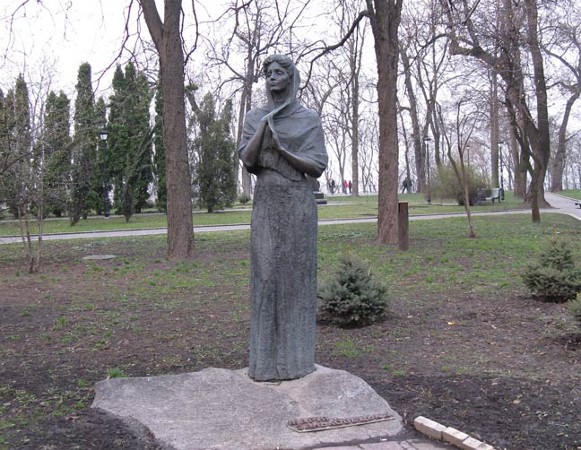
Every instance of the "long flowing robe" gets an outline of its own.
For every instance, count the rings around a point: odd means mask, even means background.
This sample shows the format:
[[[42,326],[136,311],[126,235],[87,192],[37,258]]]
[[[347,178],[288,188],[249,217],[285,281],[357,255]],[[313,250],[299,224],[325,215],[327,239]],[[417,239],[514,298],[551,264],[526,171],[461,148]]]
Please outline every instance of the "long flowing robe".
[[[258,177],[254,193],[251,233],[251,289],[252,307],[249,376],[257,381],[294,379],[302,377],[315,370],[317,272],[317,208],[311,180],[292,166],[285,158],[271,148],[271,132],[268,128],[263,139],[257,164],[246,168]],[[274,128],[283,146],[291,152],[299,154],[310,161],[319,177],[326,167],[327,160],[322,127],[317,114],[292,100],[268,119],[270,128]],[[274,110],[271,104],[251,111],[247,114],[239,151],[243,150],[262,120]]]

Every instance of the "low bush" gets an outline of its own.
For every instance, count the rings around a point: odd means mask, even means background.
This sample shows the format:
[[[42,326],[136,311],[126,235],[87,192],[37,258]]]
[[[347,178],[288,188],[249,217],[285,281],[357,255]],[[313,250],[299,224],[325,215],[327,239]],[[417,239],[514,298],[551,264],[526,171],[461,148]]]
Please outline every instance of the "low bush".
[[[241,205],[246,205],[251,199],[249,195],[245,193],[241,193],[238,198],[239,203],[243,204]]]
[[[532,294],[542,300],[550,302],[561,303],[574,299],[578,292],[581,292],[581,271],[575,267],[572,251],[566,242],[555,237],[552,237],[546,248],[540,255],[539,262],[531,264],[522,275],[523,281]]]
[[[341,327],[360,327],[376,322],[384,316],[388,305],[388,301],[386,293],[386,287],[376,280],[370,270],[367,263],[354,255],[346,255],[341,258],[338,270],[331,278],[321,285],[318,294],[320,301],[320,314],[321,318]]]
[[[432,192],[434,197],[444,199],[455,199],[459,205],[464,205],[464,193],[462,185],[455,173],[451,165],[446,165],[439,168],[432,187]],[[477,204],[490,193],[489,182],[486,176],[478,173],[470,167],[467,167],[469,198],[470,206]]]

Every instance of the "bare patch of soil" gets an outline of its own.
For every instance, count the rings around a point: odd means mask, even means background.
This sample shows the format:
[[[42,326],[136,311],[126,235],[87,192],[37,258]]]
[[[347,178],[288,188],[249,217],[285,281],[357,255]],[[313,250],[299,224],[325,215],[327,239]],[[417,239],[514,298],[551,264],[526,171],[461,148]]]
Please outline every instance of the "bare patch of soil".
[[[111,375],[140,376],[196,371],[206,367],[242,368],[246,365],[249,321],[248,290],[248,254],[244,244],[227,244],[219,251],[201,239],[195,260],[175,266],[164,262],[162,239],[94,244],[91,248],[81,245],[72,250],[66,243],[51,244],[51,256],[40,275],[24,275],[11,263],[0,265],[0,449],[106,449],[151,450],[159,448],[150,435],[90,408],[94,383]],[[387,320],[362,329],[344,330],[319,324],[318,364],[350,371],[368,381],[408,421],[407,432],[413,434],[411,423],[416,416],[423,415],[476,436],[502,450],[578,450],[581,445],[581,383],[580,336],[563,305],[539,303],[525,297],[518,289],[470,291],[459,285],[437,293],[397,285]],[[90,252],[118,254],[114,260],[82,261],[82,257]]]

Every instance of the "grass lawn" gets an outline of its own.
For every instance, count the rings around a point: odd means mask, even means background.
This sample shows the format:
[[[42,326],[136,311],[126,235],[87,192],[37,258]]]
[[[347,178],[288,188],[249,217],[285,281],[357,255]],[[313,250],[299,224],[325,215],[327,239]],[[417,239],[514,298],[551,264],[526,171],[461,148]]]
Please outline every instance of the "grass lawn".
[[[475,435],[498,448],[537,450],[558,449],[575,450],[581,441],[581,372],[579,368],[581,333],[566,305],[542,303],[529,297],[519,276],[553,234],[569,241],[576,261],[581,261],[579,221],[561,214],[543,214],[541,224],[532,224],[528,215],[474,217],[478,238],[467,239],[465,217],[410,222],[410,251],[404,252],[375,244],[376,224],[328,225],[319,229],[319,277],[326,280],[337,269],[340,254],[351,251],[368,261],[374,274],[388,287],[390,306],[385,321],[360,329],[339,329],[324,323],[318,323],[317,362],[325,366],[347,370],[365,379],[407,420],[406,433],[413,434],[409,421],[420,414]],[[22,245],[0,245],[0,449],[60,449],[93,448],[149,450],[161,448],[118,421],[91,409],[94,383],[107,377],[155,375],[196,371],[210,366],[234,369],[246,367],[249,330],[249,231],[196,234],[196,253],[194,259],[174,265],[165,261],[165,236],[59,241],[46,241],[42,273],[27,275]],[[115,259],[89,262],[82,257],[94,254],[115,254]],[[342,213],[365,211],[364,205]],[[227,217],[230,212],[214,216]]]
[[[581,200],[581,190],[566,190],[562,192],[563,195],[580,200]]]

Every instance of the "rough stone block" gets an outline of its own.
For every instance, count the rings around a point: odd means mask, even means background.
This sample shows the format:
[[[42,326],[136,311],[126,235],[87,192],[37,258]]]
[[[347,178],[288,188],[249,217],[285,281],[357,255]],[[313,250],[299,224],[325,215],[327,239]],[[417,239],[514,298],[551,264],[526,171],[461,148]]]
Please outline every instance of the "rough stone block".
[[[472,437],[469,437],[461,443],[460,448],[463,450],[496,450],[491,446],[476,439]]]
[[[211,368],[192,373],[134,378],[114,378],[97,383],[93,406],[119,417],[134,426],[137,422],[154,435],[157,441],[174,450],[220,450],[295,449],[342,446],[347,442],[353,445],[386,439],[402,430],[402,418],[363,380],[347,372],[317,366],[317,370],[301,379],[276,383],[258,383],[249,378],[247,369],[233,371],[224,369]],[[349,418],[382,413],[393,415],[393,420],[315,432],[296,433],[287,426],[289,420],[319,416]]]
[[[442,439],[447,442],[452,444],[458,447],[461,447],[462,442],[469,438],[470,436],[463,432],[451,427],[449,427],[442,431]]]
[[[414,421],[414,427],[420,432],[434,439],[442,440],[442,433],[446,428],[446,427],[430,419],[426,418],[422,416],[418,416]]]

